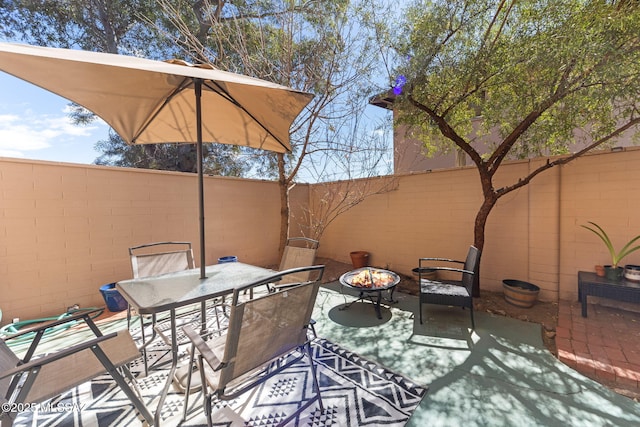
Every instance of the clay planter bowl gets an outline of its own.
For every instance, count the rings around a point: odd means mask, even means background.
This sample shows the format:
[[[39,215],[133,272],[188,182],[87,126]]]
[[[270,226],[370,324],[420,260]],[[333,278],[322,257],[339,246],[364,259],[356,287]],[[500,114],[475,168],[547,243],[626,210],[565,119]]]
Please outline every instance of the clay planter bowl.
[[[435,269],[427,267],[423,267],[421,273],[421,277],[424,279],[432,280],[436,280],[438,277],[438,271]],[[411,270],[416,279],[420,278],[419,271],[420,269],[417,267]]]
[[[624,271],[624,276],[626,280],[634,281],[636,282],[640,282],[640,265],[626,265]]]

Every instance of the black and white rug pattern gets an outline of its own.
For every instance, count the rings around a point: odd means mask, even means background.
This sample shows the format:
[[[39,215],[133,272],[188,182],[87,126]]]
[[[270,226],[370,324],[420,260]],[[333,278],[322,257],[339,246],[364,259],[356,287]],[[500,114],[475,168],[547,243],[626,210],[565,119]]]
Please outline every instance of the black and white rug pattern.
[[[340,347],[324,339],[315,339],[311,345],[316,364],[324,410],[320,410],[317,400],[289,425],[322,427],[329,426],[403,426],[417,406],[425,393],[426,388]],[[142,425],[133,406],[109,375],[103,375],[41,405],[39,410],[20,413],[14,426],[119,426]],[[214,401],[213,426],[275,426],[303,403],[313,396],[312,380],[307,358],[306,358],[260,385],[231,401]],[[182,421],[184,394],[172,385],[161,411],[161,426],[206,426],[202,392],[192,392],[189,397],[189,410],[186,420]],[[137,383],[146,405],[155,413],[159,395],[167,379],[168,365],[160,363],[144,377],[142,361],[135,362],[131,370],[140,374]],[[149,356],[164,359],[166,352],[158,343]]]

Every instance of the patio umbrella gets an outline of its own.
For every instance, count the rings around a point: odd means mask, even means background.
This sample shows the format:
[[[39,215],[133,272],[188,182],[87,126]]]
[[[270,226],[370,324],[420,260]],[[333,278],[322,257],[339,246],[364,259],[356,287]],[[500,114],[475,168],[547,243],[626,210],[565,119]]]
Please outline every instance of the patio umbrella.
[[[129,144],[172,143],[197,143],[198,159],[198,183],[200,218],[200,258],[201,278],[205,277],[204,203],[202,163],[202,143],[220,143],[246,146],[278,152],[290,151],[289,132],[291,124],[311,99],[313,95],[269,82],[216,69],[209,65],[192,65],[180,60],[157,61],[136,57],[68,49],[50,48],[0,42],[0,70],[41,87],[83,106],[103,119]]]

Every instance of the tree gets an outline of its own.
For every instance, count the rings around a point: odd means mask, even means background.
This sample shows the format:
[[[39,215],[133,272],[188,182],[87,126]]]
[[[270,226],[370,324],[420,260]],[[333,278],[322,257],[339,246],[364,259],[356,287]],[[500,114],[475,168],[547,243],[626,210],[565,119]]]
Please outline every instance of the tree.
[[[474,229],[474,245],[482,251],[485,241],[484,231],[488,215],[501,197],[528,184],[534,178],[546,170],[569,162],[596,148],[611,143],[625,131],[637,131],[640,122],[640,9],[637,2],[629,0],[534,0],[523,2],[512,0],[436,0],[418,2],[408,10],[405,29],[397,47],[405,62],[399,67],[395,84],[399,122],[410,125],[416,138],[420,138],[429,150],[445,150],[457,147],[465,152],[477,167],[484,200],[476,215]],[[509,185],[494,188],[494,177],[506,159],[565,154],[546,163]],[[481,155],[474,143],[493,131],[500,135],[489,147],[489,152]],[[479,296],[480,288],[476,279],[473,295]],[[480,117],[481,126],[473,127],[474,119]],[[574,153],[568,149],[579,147]]]
[[[146,25],[145,17],[153,17],[155,8],[153,0],[101,0],[89,2],[78,0],[7,0],[0,3],[3,20],[1,31],[4,36],[13,39],[18,39],[41,46],[76,48],[109,53],[140,52],[147,54],[167,48],[166,44],[160,49],[159,39],[151,26]]]
[[[289,193],[301,176],[313,181],[369,176],[389,171],[379,167],[389,148],[375,135],[375,125],[367,125],[361,120],[372,91],[371,75],[376,71],[377,47],[362,18],[365,12],[376,6],[368,1],[350,3],[345,0],[333,0],[322,2],[309,1],[233,2],[198,2],[197,25],[185,20],[174,21],[174,27],[182,29],[179,41],[194,58],[207,58],[219,68],[265,79],[315,94],[314,98],[292,127],[291,135],[292,153],[287,155],[263,153],[255,167],[262,176],[276,177],[280,187],[281,207],[280,248],[284,247],[288,233],[290,216]],[[323,198],[332,200],[330,212],[337,213],[380,191],[379,186],[365,192],[361,186],[351,185],[349,191]],[[313,237],[318,238],[330,221],[327,212],[310,219]],[[166,16],[181,17],[172,10],[172,2],[162,1]]]
[[[264,0],[162,1],[158,2],[103,0],[89,4],[78,1],[42,1],[15,0],[0,2],[0,11],[9,18],[0,30],[13,37],[21,34],[24,40],[38,44],[72,47],[115,53],[137,54],[154,58],[180,57],[193,62],[210,62],[222,69],[269,80],[315,94],[316,98],[292,128],[292,152],[286,155],[260,154],[245,148],[217,145],[207,149],[214,154],[204,160],[209,173],[251,175],[276,178],[279,182],[282,203],[281,248],[286,241],[289,217],[289,192],[300,178],[315,181],[370,176],[388,172],[388,167],[381,168],[390,148],[377,135],[376,124],[365,125],[362,119],[374,86],[371,77],[375,73],[378,48],[365,18],[374,11],[382,10],[376,1],[362,0],[352,3],[348,0],[314,1]],[[190,146],[165,146],[129,147],[114,133],[97,144],[104,154],[97,159],[98,164],[190,171],[195,163],[195,153]],[[357,204],[370,194],[354,187],[347,197],[331,197],[346,206]],[[73,116],[77,123],[89,123],[95,116],[80,108],[76,108]],[[317,217],[314,221],[324,225],[314,230],[323,230],[330,221]]]
[[[360,120],[356,117],[353,122],[354,126],[346,138],[350,143],[351,153],[341,149],[332,150],[328,149],[315,152],[313,160],[309,162],[309,168],[313,168],[313,176],[323,177],[328,181],[316,183],[312,188],[312,204],[303,210],[304,222],[309,225],[310,238],[318,240],[335,219],[371,196],[388,192],[397,188],[398,180],[392,174],[392,161],[386,157],[391,155],[388,143],[391,139],[387,133],[390,127],[384,119],[380,123],[373,122],[377,129],[372,133],[367,125],[360,129]],[[319,161],[318,156],[325,157]],[[374,176],[379,173],[383,176]]]
[[[0,13],[3,18],[0,29],[0,33],[11,39],[18,39],[32,44],[53,47],[75,48],[108,53],[134,55],[163,60],[181,55],[184,51],[166,34],[174,35],[178,32],[172,25],[173,17],[166,17],[155,1],[145,0],[101,0],[89,2],[76,0],[8,0],[0,2]],[[196,171],[196,149],[194,145],[165,145],[142,147],[126,145],[118,135],[111,132],[107,139],[96,142],[96,149],[104,153],[96,159],[95,164],[192,172]],[[242,148],[225,146],[205,149],[205,172],[211,174],[241,176],[248,168],[249,155]],[[97,118],[93,113],[72,103],[70,116],[74,123],[80,125],[89,124]],[[193,4],[181,2],[181,9],[173,9],[178,14],[193,16]]]
[[[96,159],[95,163],[99,165],[105,165],[121,167],[131,167],[197,173],[197,159],[192,144],[160,144],[128,145],[115,132],[110,131],[109,140],[99,141],[96,145],[96,149],[104,153]],[[203,173],[210,175],[233,176],[243,176],[250,168],[250,162],[247,157],[242,155],[243,147],[214,144],[203,144]]]

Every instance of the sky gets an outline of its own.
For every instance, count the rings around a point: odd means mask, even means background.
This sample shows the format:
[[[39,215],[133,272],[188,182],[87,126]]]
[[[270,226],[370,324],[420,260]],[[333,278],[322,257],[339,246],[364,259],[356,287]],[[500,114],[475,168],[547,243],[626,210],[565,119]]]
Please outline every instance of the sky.
[[[77,126],[72,124],[66,111],[71,102],[50,92],[0,71],[0,157],[7,157],[86,164],[92,164],[101,153],[94,150],[96,142],[108,139],[109,127],[100,119],[87,126]],[[377,107],[369,106],[367,113],[375,117],[383,116],[389,113]],[[1,41],[13,41],[2,38]]]
[[[102,154],[94,149],[96,142],[107,140],[109,135],[109,126],[99,118],[89,125],[85,126],[74,125],[69,117],[68,111],[70,101],[37,86],[4,72],[0,70],[0,157],[3,157],[82,164],[92,164]],[[388,116],[388,110],[369,105],[360,120],[375,122],[381,117]],[[303,182],[312,182],[318,180],[315,174],[309,171],[299,173],[297,177]],[[381,176],[389,172],[389,165],[393,161],[390,156],[380,167]],[[369,176],[373,172],[367,171],[355,171],[356,176]],[[345,179],[349,176],[337,175],[331,179]],[[386,139],[391,137],[385,133],[377,137]],[[377,135],[380,130],[371,130]]]
[[[82,164],[92,164],[101,153],[94,150],[95,142],[108,139],[109,126],[100,119],[87,126],[80,126],[72,124],[67,112],[70,102],[65,99],[39,87],[0,71],[0,157],[9,157],[34,160],[41,160]],[[369,105],[366,112],[374,117],[386,114],[386,110]],[[298,177],[306,182],[313,179],[309,177]]]
[[[86,126],[73,125],[70,120],[66,111],[69,105],[69,101],[50,92],[0,71],[0,157],[9,157],[86,164],[91,164],[101,154],[93,149],[96,141],[107,140],[109,127],[100,120]]]

